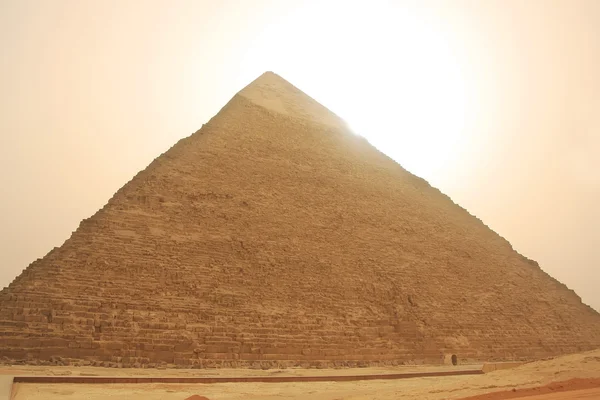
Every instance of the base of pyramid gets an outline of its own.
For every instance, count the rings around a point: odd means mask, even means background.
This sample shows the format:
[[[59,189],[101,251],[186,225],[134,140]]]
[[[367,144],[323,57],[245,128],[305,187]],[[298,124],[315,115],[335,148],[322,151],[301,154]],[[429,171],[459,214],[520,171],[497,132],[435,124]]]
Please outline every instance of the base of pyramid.
[[[321,360],[306,362],[299,362],[282,360],[260,361],[218,360],[201,360],[188,364],[170,364],[150,363],[146,364],[134,363],[125,363],[117,361],[88,361],[72,360],[60,358],[59,360],[47,361],[24,361],[20,360],[12,361],[6,361],[0,365],[11,366],[28,366],[32,367],[41,366],[45,367],[52,366],[78,367],[141,369],[241,369],[264,370],[307,369],[342,369],[365,368],[379,368],[413,366],[431,366],[436,367],[449,365],[437,363],[381,361],[331,361]],[[463,365],[481,365],[481,363],[469,362]]]
[[[59,357],[51,357],[47,359],[32,358],[26,359],[9,359],[5,357],[0,362],[0,366],[55,367],[71,367],[78,368],[85,367],[119,369],[123,368],[140,369],[242,369],[265,370],[306,369],[339,369],[372,368],[417,367],[424,367],[441,368],[489,364],[487,365],[519,364],[536,360],[523,358],[519,360],[492,359],[484,360],[465,358],[460,359],[455,355],[448,354],[439,358],[412,360],[405,361],[399,360],[364,359],[360,360],[355,359],[345,360],[284,360],[256,359],[252,360],[228,359],[209,359],[179,360],[175,363],[167,363],[139,362],[133,357],[110,357],[110,360],[84,360]]]

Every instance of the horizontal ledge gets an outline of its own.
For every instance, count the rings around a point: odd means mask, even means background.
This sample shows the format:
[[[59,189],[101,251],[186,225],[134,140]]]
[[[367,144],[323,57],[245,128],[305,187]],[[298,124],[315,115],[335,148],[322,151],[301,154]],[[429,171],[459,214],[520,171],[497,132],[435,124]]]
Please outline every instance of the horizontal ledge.
[[[341,375],[331,376],[282,376],[278,377],[272,376],[256,377],[112,377],[62,376],[15,376],[13,382],[16,383],[61,383],[94,384],[135,383],[178,383],[182,384],[189,383],[201,383],[205,384],[220,383],[249,383],[253,382],[270,383],[303,382],[344,381],[377,380],[402,379],[410,378],[452,376],[467,375],[477,375],[484,374],[483,370],[478,369],[476,370],[466,370],[450,371],[385,374],[353,375],[345,376]]]

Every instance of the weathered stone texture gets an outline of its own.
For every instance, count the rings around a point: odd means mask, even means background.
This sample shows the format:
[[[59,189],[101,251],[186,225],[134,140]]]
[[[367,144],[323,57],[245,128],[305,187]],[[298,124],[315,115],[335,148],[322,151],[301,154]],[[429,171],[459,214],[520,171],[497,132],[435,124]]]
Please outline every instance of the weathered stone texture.
[[[180,141],[119,190],[107,205],[83,223],[63,245],[29,266],[9,287],[0,292],[0,359],[66,362],[86,360],[109,366],[152,366],[166,363],[187,366],[352,366],[405,363],[441,363],[452,353],[461,360],[524,360],[600,347],[600,315],[584,304],[576,294],[541,270],[538,265],[515,252],[509,243],[425,181],[414,176],[359,137],[348,132],[334,116],[277,76],[269,73],[237,95],[198,132]]]

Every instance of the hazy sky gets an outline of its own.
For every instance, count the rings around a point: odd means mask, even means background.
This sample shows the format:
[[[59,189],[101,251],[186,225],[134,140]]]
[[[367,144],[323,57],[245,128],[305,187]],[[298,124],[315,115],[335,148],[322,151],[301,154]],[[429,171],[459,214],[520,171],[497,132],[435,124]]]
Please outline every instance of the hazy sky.
[[[267,69],[278,73],[347,120],[352,128],[415,174],[425,178],[510,241],[519,252],[539,262],[542,268],[577,292],[585,302],[600,310],[600,0],[315,1],[258,0],[246,1],[117,0],[0,0],[0,287],[5,286],[31,262],[66,240],[82,219],[92,216],[131,177],[181,138],[195,132],[240,89]]]

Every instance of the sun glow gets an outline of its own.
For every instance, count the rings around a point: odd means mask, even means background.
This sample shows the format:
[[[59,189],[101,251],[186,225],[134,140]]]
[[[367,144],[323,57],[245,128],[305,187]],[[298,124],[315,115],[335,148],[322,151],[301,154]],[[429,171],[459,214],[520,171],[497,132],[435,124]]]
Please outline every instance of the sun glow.
[[[465,146],[465,124],[469,99],[467,81],[458,57],[448,40],[448,34],[440,30],[439,25],[429,21],[417,10],[386,2],[369,2],[368,8],[359,4],[306,2],[285,18],[265,28],[253,41],[244,60],[243,70],[248,80],[266,70],[274,70],[346,120],[354,132],[365,137],[374,145],[412,172],[433,182],[439,182],[450,177],[445,176],[448,163],[457,162]]]

